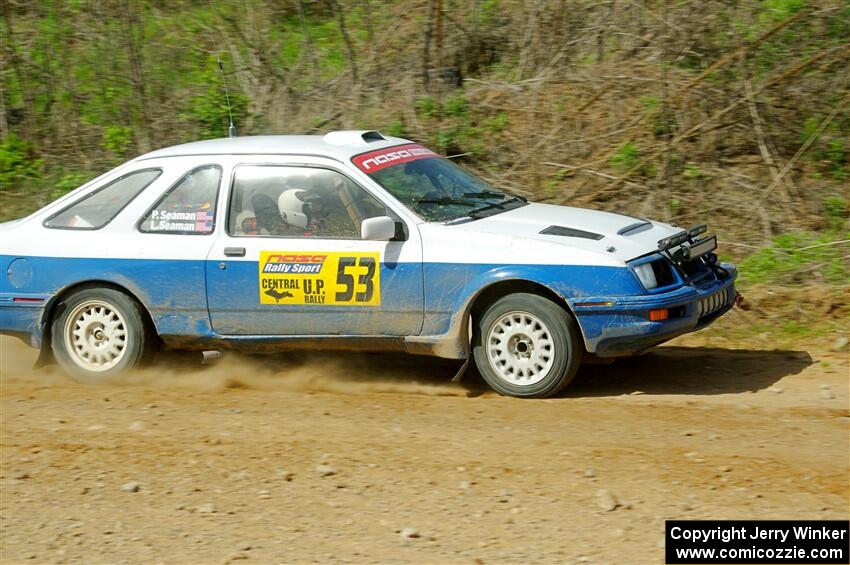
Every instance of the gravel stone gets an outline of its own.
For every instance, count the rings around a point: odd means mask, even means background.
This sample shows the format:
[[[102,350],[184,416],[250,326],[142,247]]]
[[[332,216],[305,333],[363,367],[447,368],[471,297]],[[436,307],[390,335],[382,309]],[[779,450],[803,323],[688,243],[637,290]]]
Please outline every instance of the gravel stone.
[[[324,464],[316,465],[316,470],[317,474],[321,477],[327,477],[332,476],[337,474],[337,470],[333,467],[329,465]]]
[[[615,510],[619,505],[615,496],[607,489],[602,489],[598,491],[596,496],[597,504],[601,509],[607,512]]]
[[[407,527],[400,531],[400,536],[404,539],[414,539],[420,537],[420,533],[414,528]]]
[[[135,493],[139,491],[141,487],[140,483],[136,482],[127,482],[121,486],[121,490],[125,492]]]

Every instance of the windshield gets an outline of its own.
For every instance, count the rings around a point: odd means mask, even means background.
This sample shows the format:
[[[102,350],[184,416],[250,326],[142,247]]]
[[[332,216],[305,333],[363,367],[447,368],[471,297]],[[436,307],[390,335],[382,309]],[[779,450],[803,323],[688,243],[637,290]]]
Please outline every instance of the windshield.
[[[406,206],[428,221],[447,221],[468,217],[475,219],[524,205],[526,200],[500,192],[483,181],[422,146],[412,144],[383,149],[358,156],[353,159],[354,163]]]

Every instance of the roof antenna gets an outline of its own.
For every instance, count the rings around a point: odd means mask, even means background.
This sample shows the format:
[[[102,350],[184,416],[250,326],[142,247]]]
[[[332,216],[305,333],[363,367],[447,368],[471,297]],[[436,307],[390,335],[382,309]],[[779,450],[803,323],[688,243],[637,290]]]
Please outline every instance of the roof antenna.
[[[222,76],[223,85],[224,85],[226,101],[229,115],[228,137],[232,138],[237,136],[236,129],[233,120],[232,110],[229,97],[229,93],[227,85],[226,77],[221,59],[216,55],[217,62]]]

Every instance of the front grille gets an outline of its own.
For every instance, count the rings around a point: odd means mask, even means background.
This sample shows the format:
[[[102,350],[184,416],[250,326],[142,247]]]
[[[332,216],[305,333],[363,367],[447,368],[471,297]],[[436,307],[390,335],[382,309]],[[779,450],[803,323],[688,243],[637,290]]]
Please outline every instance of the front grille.
[[[698,305],[699,317],[703,317],[719,310],[728,304],[734,295],[734,287],[730,286],[726,288],[700,299]]]

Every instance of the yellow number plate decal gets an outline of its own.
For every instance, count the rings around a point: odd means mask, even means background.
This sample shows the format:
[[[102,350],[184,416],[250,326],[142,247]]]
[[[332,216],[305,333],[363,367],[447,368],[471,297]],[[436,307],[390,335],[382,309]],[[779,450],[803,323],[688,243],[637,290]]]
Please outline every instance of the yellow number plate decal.
[[[380,254],[376,252],[319,252],[261,251],[259,265],[259,294],[261,304],[326,305],[347,305],[380,306]]]

